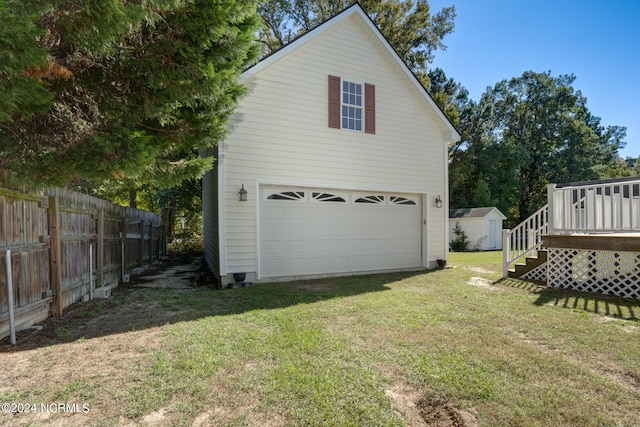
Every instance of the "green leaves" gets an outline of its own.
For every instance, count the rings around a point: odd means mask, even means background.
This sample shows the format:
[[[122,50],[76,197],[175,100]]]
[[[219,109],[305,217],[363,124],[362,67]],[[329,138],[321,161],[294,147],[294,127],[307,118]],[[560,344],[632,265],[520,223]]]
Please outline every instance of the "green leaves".
[[[359,3],[396,50],[400,56],[425,84],[426,82],[427,68],[434,58],[434,51],[447,48],[442,39],[454,30],[455,6],[446,7],[433,15],[427,0],[410,1],[388,0],[364,0]],[[269,0],[262,3],[259,10],[264,22],[263,28],[258,37],[263,44],[263,54],[265,55],[281,47],[351,5],[353,1],[305,0]]]
[[[462,131],[467,136],[465,150],[453,154],[451,161],[452,204],[459,206],[494,205],[507,214],[511,223],[515,224],[526,218],[546,203],[546,185],[551,183],[573,182],[600,178],[600,171],[615,163],[618,149],[624,146],[625,128],[611,127],[605,129],[599,125],[599,118],[592,116],[586,106],[586,98],[572,87],[575,77],[571,75],[552,76],[550,72],[539,73],[527,70],[522,76],[499,82],[484,93],[470,115],[469,128]]]
[[[46,91],[46,83],[36,77],[27,74],[27,70],[31,67],[39,66],[47,69],[47,51],[36,43],[36,39],[44,35],[44,31],[35,24],[36,16],[32,14],[24,14],[19,12],[10,1],[0,0],[0,55],[0,107],[0,123],[11,120],[15,117],[28,117],[34,113],[46,110],[51,100],[51,94]]]
[[[0,30],[0,43],[7,47],[0,55],[14,55],[14,62],[6,60],[0,72],[0,89],[11,95],[0,99],[0,167],[12,169],[40,183],[66,185],[77,183],[126,182],[136,190],[152,182],[157,189],[179,184],[181,180],[201,176],[211,165],[211,160],[197,160],[196,148],[213,147],[224,135],[227,121],[244,89],[237,81],[241,71],[256,59],[258,48],[253,42],[259,21],[253,0],[151,0],[143,2],[116,0],[97,0],[81,3],[69,0],[34,1],[0,0],[3,26]]]

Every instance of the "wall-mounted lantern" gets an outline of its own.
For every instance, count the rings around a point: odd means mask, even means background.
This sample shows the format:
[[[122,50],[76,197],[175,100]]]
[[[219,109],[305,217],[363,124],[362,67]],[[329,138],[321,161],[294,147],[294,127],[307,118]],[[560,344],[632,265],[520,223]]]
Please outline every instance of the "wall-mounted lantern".
[[[242,186],[240,190],[239,191],[239,201],[246,201],[248,200],[247,195],[248,195],[248,191],[244,188],[244,184],[242,184]]]
[[[434,203],[437,208],[442,208],[443,204],[442,196],[438,195],[434,197]]]

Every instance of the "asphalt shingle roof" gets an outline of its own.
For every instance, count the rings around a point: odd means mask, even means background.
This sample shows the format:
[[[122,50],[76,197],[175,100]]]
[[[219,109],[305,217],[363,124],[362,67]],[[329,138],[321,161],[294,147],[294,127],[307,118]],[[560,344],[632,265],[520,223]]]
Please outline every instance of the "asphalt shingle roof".
[[[449,209],[449,218],[480,218],[484,217],[496,208],[492,207],[481,207],[477,208],[471,208]]]

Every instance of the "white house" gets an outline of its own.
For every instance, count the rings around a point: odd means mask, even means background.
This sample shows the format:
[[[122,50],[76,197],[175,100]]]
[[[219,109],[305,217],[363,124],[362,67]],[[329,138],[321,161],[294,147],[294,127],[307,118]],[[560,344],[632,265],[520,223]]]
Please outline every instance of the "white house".
[[[480,207],[478,208],[471,208],[453,209],[449,211],[449,218],[450,240],[455,238],[454,231],[456,224],[459,224],[461,230],[465,232],[470,242],[469,249],[480,250],[498,250],[502,249],[502,235],[503,221],[507,217],[495,207]]]
[[[202,154],[216,156],[215,167],[203,179],[205,258],[224,285],[234,282],[233,273],[246,273],[246,281],[263,281],[435,267],[437,259],[447,259],[448,249],[448,145],[460,139],[459,134],[359,5],[355,4],[245,71],[241,78],[248,90],[230,121],[228,136],[215,151]]]

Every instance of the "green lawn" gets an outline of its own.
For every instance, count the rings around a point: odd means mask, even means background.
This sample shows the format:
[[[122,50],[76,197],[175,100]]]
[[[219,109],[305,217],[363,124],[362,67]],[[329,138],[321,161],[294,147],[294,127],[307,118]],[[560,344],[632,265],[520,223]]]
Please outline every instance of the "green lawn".
[[[39,384],[3,398],[53,400],[59,395],[68,400],[90,402],[102,416],[90,420],[97,425],[119,425],[130,421],[150,423],[149,415],[161,413],[166,425],[251,425],[394,426],[411,425],[411,421],[390,395],[404,393],[428,419],[429,408],[447,404],[473,414],[481,426],[640,426],[640,302],[549,290],[516,280],[501,280],[500,252],[452,254],[446,270],[337,278],[288,283],[263,284],[233,290],[180,292],[161,290],[139,290],[159,309],[180,313],[176,320],[160,326],[161,345],[152,346],[133,370],[96,381],[79,378],[70,383],[45,386]],[[116,315],[127,312],[131,299],[122,298],[121,302],[96,307]],[[116,394],[112,408],[100,408],[102,394]],[[85,341],[104,340],[109,337],[96,337]]]

